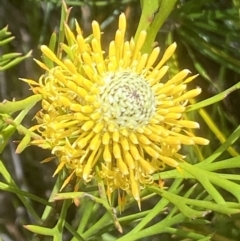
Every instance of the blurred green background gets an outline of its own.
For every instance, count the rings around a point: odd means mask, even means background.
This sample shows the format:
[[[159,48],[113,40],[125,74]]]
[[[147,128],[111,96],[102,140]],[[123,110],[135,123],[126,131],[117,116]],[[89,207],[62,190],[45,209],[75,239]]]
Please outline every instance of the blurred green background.
[[[240,81],[240,0],[179,0],[170,16],[158,33],[156,40],[163,50],[174,40],[178,46],[175,60],[169,63],[174,68],[188,68],[194,73],[201,73],[193,84],[201,87],[203,91],[198,100],[210,97],[226,89]],[[27,85],[18,79],[21,78],[38,79],[43,72],[34,62],[32,58],[41,59],[39,45],[48,44],[52,32],[58,32],[61,10],[61,1],[57,0],[48,1],[32,0],[1,0],[0,7],[0,30],[8,25],[8,29],[16,39],[4,46],[0,47],[0,56],[7,53],[16,52],[25,54],[32,50],[32,56],[19,64],[5,71],[0,71],[0,100],[20,100],[32,94]],[[96,20],[101,24],[104,32],[103,41],[103,48],[107,50],[108,43],[113,39],[117,26],[118,15],[124,11],[128,20],[127,38],[134,36],[141,13],[140,3],[136,0],[110,0],[106,1],[94,0],[65,1],[68,6],[73,6],[70,22],[77,18],[86,37],[91,33],[91,21]],[[49,156],[49,152],[31,146],[20,155],[15,155],[16,143],[21,137],[16,133],[7,147],[1,155],[1,159],[5,161],[6,166],[15,179],[20,188],[47,199],[55,180],[52,176],[56,163],[40,164],[43,159]],[[22,228],[22,224],[31,222],[30,217],[15,195],[0,191],[0,239],[7,241],[17,240],[21,241],[28,240],[30,234]],[[226,96],[225,100],[206,109],[216,125],[227,138],[240,123],[240,92],[238,90]],[[182,224],[183,229],[189,230],[193,229],[203,234],[216,233],[211,240],[220,241],[235,241],[240,240],[240,217],[236,215],[232,217],[214,214],[207,217],[210,222],[199,230],[198,225],[188,225]],[[201,123],[200,135],[210,139],[212,144],[207,148],[206,155],[211,153],[219,146],[220,142],[216,135],[210,131],[200,115],[193,117]],[[168,235],[155,236],[144,240],[183,240],[180,238]],[[24,121],[24,126],[30,126],[35,113],[40,106],[36,106]],[[41,213],[44,207],[37,203],[32,203],[36,211]],[[68,219],[74,218],[76,211],[73,207]],[[239,142],[233,147],[240,152],[240,145]],[[232,170],[233,173],[239,173],[239,170]]]

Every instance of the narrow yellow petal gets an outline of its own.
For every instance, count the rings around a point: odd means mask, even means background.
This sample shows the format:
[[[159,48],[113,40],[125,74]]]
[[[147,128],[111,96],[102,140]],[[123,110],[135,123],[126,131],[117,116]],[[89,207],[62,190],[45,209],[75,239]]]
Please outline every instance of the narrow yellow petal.
[[[83,53],[87,51],[87,44],[86,44],[84,39],[82,35],[78,34],[77,36],[77,40],[78,46],[80,53]]]
[[[131,172],[130,170],[131,189],[133,197],[137,202],[140,210],[141,210],[140,196],[140,192],[138,183],[135,178],[132,170]]]
[[[131,55],[131,51],[128,51],[124,53],[123,56],[123,63],[124,63],[122,67],[124,68],[128,68],[129,65],[130,67]]]
[[[71,111],[80,112],[82,111],[83,106],[79,105],[81,104],[75,104],[71,103],[67,106],[66,104],[66,106],[70,108]]]
[[[129,135],[129,133],[127,129],[127,128],[124,128],[120,130],[121,134],[126,137],[130,136]]]
[[[190,128],[199,128],[200,127],[198,123],[193,121],[185,120],[178,120],[176,123],[181,126],[183,127]]]
[[[103,146],[104,145],[108,145],[110,140],[110,136],[108,132],[106,132],[103,134],[102,141]]]
[[[87,78],[89,78],[89,80],[92,80],[94,75],[94,72],[93,68],[88,65],[83,65],[82,68],[84,72],[85,73]]]
[[[137,133],[137,137],[140,142],[146,145],[152,144],[151,143],[151,141],[143,134],[141,134]]]
[[[127,166],[120,157],[117,161],[118,165],[118,166],[120,170],[123,175],[128,175],[129,173],[128,167]]]
[[[169,84],[175,84],[179,82],[183,82],[181,81],[191,72],[187,69],[185,69],[183,70],[178,73],[173,77],[169,80],[168,80],[166,84],[168,85]]]
[[[173,90],[175,86],[174,84],[170,85],[165,85],[159,84],[154,86],[155,92],[157,95],[161,95],[163,94],[167,95],[168,94]]]
[[[84,52],[82,55],[83,60],[86,65],[91,66],[92,66],[93,61],[92,60],[91,56],[88,54],[90,53]]]
[[[184,112],[186,108],[183,106],[172,106],[174,107],[170,107],[168,108],[169,112],[176,113],[180,113]]]
[[[191,137],[181,135],[181,136],[176,137],[178,138],[178,140],[182,143],[180,144],[189,145],[194,145],[195,143],[193,138]]]
[[[206,139],[201,137],[191,137],[193,140],[195,144],[204,145],[208,145],[209,144],[209,140]]]
[[[95,109],[91,106],[82,106],[81,111],[84,113],[92,113],[94,110]]]
[[[128,151],[130,147],[129,148],[129,143],[127,138],[122,136],[120,139],[120,143],[123,149],[124,150]]]
[[[33,60],[43,69],[47,71],[49,71],[49,69],[45,64],[41,62],[36,59]]]
[[[142,166],[143,170],[150,174],[154,173],[155,169],[153,167],[149,162],[145,160],[141,157],[139,160],[140,165]]]
[[[175,103],[178,102],[191,99],[197,96],[201,93],[201,89],[199,88],[195,89],[189,91],[177,98],[173,100]]]
[[[93,112],[92,114],[91,112],[90,118],[93,120],[97,120],[101,117],[101,113],[97,112]]]
[[[143,127],[144,132],[143,133],[149,136],[150,135],[152,134],[152,130],[149,129],[148,126],[144,126],[146,127]]]
[[[143,54],[138,62],[137,68],[136,69],[136,73],[140,73],[143,69],[145,66],[148,56],[148,54]]]
[[[163,139],[165,143],[169,144],[170,145],[177,145],[181,144],[181,142],[178,137],[175,137],[169,136]]]
[[[98,135],[97,133],[91,141],[89,146],[92,151],[93,149],[93,151],[98,149],[101,143],[100,134],[99,132]]]
[[[124,55],[127,53],[131,53],[130,45],[129,41],[125,41],[124,43],[123,50]]]
[[[41,48],[41,50],[44,54],[44,55],[54,62],[60,66],[64,69],[67,70],[67,69],[63,62],[45,45],[43,45],[39,48]]]
[[[129,44],[130,50],[133,54],[135,47],[135,42],[133,38],[131,38]]]
[[[124,160],[127,164],[129,168],[130,169],[134,169],[135,167],[134,160],[132,156],[129,152],[129,151],[124,150],[123,152]]]
[[[135,133],[132,132],[129,136],[129,138],[133,144],[137,144],[135,145],[139,144],[137,136],[136,137]]]
[[[174,43],[170,45],[166,50],[161,60],[156,67],[156,69],[160,69],[165,62],[172,56],[177,46],[176,43]]]
[[[103,127],[104,129],[104,124],[102,122],[98,122],[100,123],[97,123],[95,127],[94,126],[93,131],[96,133],[100,133],[98,132],[102,131]]]
[[[185,84],[190,82],[198,76],[198,74],[191,76],[186,79],[185,79],[183,83],[185,83]]]
[[[155,133],[150,133],[152,134],[148,135],[148,138],[153,141],[156,142],[160,142],[161,138],[161,136],[160,135]]]
[[[150,55],[149,56],[146,66],[146,69],[150,69],[153,65],[157,59],[158,56],[160,52],[160,47],[155,47],[152,51]]]
[[[116,52],[114,51],[116,51],[115,46],[115,42],[113,41],[111,41],[109,45],[109,54],[108,52],[109,56],[109,59],[111,59],[111,57],[116,56]]]
[[[130,152],[132,156],[133,156],[135,160],[139,160],[140,159],[140,155],[138,150],[136,146],[135,145],[130,143]]]
[[[165,115],[164,118],[167,119],[178,119],[182,117],[182,114],[180,113],[169,113]]]
[[[114,72],[116,70],[118,65],[117,61],[116,56],[112,56],[109,60],[108,66],[108,70],[111,72]]]
[[[109,164],[112,160],[112,156],[109,148],[109,145],[105,145],[103,153],[103,158],[105,162],[109,162]]]
[[[75,26],[77,34],[82,34],[82,31],[76,19],[75,20]]]
[[[175,86],[172,90],[170,94],[173,95],[179,96],[180,94],[180,96],[183,95],[184,91],[187,89],[187,85],[183,84],[181,84],[176,86]]]
[[[103,76],[105,73],[106,72],[105,67],[102,63],[98,63],[100,64],[97,64],[97,69],[100,76]]]
[[[83,126],[80,128],[84,131],[88,131],[89,130],[94,126],[95,122],[91,120],[86,122],[85,122]]]
[[[89,177],[90,174],[92,169],[92,165],[89,159],[87,162],[87,163],[84,168],[83,172],[83,176],[82,177],[85,182],[89,182],[91,179]]]
[[[114,132],[116,129],[115,125],[112,123],[108,125],[108,129],[110,132]]]
[[[120,137],[119,132],[120,131],[115,131],[114,130],[113,135],[112,137],[114,142],[119,142]]]
[[[102,52],[101,45],[96,38],[93,38],[91,42],[92,45],[92,49],[94,53],[98,53],[101,58],[102,61]]]
[[[136,59],[138,54],[139,54],[142,47],[145,41],[147,34],[148,33],[144,30],[142,31],[141,31],[137,40],[136,43],[134,50],[133,56],[133,60],[135,60]]]
[[[152,158],[157,159],[159,157],[159,153],[150,146],[143,146],[144,149]]]
[[[94,134],[92,131],[91,133],[90,133],[85,137],[78,140],[77,144],[80,149],[83,149],[90,141],[90,140]]]
[[[161,80],[155,77],[158,75],[159,71],[160,70],[154,69],[151,71],[147,71],[145,77],[148,82],[151,87],[152,85],[153,90],[155,90],[154,87],[154,85],[159,83],[160,81]]]
[[[75,173],[75,171],[73,171],[64,181],[60,189],[60,191],[69,183],[72,177]]]
[[[160,159],[165,163],[170,166],[175,167],[177,167],[179,164],[177,161],[172,158],[160,155]]]
[[[74,34],[66,23],[64,25],[65,36],[67,40],[69,46],[70,46],[74,45],[75,41],[75,36]]]
[[[100,27],[99,26],[98,22],[94,20],[92,23],[93,36],[99,41],[100,41],[101,35]]]
[[[117,62],[117,64],[122,57],[123,46],[124,38],[123,32],[121,30],[117,30],[115,36],[115,50]]]
[[[96,98],[97,100],[96,95],[87,95],[86,97],[85,95],[85,99],[84,97],[85,101],[86,101],[91,103],[96,102]]]
[[[169,68],[168,66],[163,66],[159,71],[156,77],[157,80],[161,80],[167,72]]]
[[[122,158],[121,157],[121,152],[120,147],[118,143],[114,142],[113,145],[113,154],[116,159]]]
[[[119,25],[118,26],[121,31],[125,32],[126,30],[126,17],[124,13],[122,13],[121,15],[120,13],[119,20]]]
[[[55,171],[53,175],[53,177],[62,170],[62,169],[65,165],[67,163],[63,162],[60,162],[60,163]]]

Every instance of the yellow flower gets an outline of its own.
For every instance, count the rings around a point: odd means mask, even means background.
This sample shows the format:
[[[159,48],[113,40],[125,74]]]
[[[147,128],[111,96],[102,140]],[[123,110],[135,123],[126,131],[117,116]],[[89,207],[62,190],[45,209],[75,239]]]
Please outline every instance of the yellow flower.
[[[152,174],[164,169],[166,165],[177,167],[184,157],[178,153],[182,145],[208,144],[208,140],[193,135],[188,129],[199,128],[198,123],[184,119],[184,113],[189,100],[200,94],[201,88],[187,90],[187,84],[197,76],[187,77],[189,70],[183,70],[170,79],[166,77],[168,69],[164,64],[172,55],[177,47],[175,43],[168,47],[160,61],[156,63],[160,52],[160,47],[155,47],[150,54],[142,54],[141,50],[147,35],[146,31],[141,32],[136,42],[132,39],[125,42],[126,20],[125,15],[121,14],[119,18],[119,25],[115,36],[115,40],[110,43],[107,58],[101,47],[101,33],[99,25],[95,20],[92,24],[93,36],[87,39],[83,37],[80,28],[76,22],[76,35],[65,25],[65,33],[67,44],[62,43],[63,57],[58,57],[46,46],[41,47],[44,56],[55,63],[54,67],[50,68],[38,61],[39,65],[46,70],[46,74],[40,77],[39,83],[28,80],[34,92],[43,95],[42,110],[35,116],[39,124],[32,128],[40,133],[42,140],[33,140],[32,144],[49,149],[59,158],[59,165],[55,174],[65,167],[70,171],[70,175],[65,185],[74,174],[86,184],[97,177],[104,182],[109,198],[114,190],[122,190],[129,194],[140,204],[140,190],[153,182]]]

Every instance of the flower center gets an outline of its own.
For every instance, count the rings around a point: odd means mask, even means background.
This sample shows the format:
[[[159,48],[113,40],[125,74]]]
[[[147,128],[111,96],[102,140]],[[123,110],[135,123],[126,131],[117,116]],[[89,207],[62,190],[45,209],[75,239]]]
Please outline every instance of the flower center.
[[[117,124],[122,127],[127,127],[133,129],[142,125],[146,125],[155,112],[156,108],[156,103],[154,94],[151,88],[144,78],[138,74],[126,71],[121,71],[123,72],[109,73],[104,77],[105,85],[101,89],[100,95],[101,109],[103,115],[103,119],[108,122],[112,122]]]

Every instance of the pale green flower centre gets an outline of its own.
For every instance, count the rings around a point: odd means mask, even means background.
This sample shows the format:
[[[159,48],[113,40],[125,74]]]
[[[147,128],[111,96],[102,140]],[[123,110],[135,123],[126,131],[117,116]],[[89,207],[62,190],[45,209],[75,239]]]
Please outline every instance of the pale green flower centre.
[[[140,126],[147,124],[155,112],[156,108],[156,103],[154,94],[150,86],[142,76],[135,73],[130,72],[126,71],[121,71],[123,72],[109,73],[104,77],[105,85],[101,89],[100,95],[101,109],[102,114],[105,121],[110,122],[117,124],[121,127],[127,127],[133,129]]]

